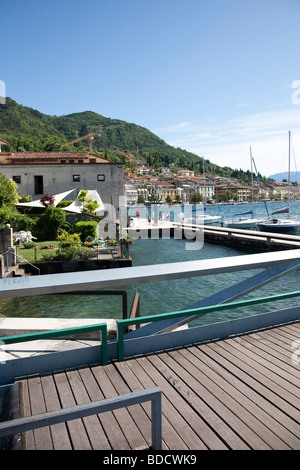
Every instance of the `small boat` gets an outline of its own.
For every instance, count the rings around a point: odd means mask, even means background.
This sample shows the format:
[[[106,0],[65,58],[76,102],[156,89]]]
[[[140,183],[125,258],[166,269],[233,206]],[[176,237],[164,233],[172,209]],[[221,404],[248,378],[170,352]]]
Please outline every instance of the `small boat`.
[[[244,213],[236,214],[231,220],[223,221],[219,224],[223,227],[242,229],[256,229],[257,224],[263,221],[261,218],[254,218],[253,213],[253,205],[254,201],[253,196],[253,176],[252,163],[256,164],[252,156],[252,151],[250,146],[250,153],[251,175],[251,198],[252,210]],[[244,216],[251,216],[249,217],[242,217]]]
[[[218,216],[210,215],[206,214],[206,171],[205,173],[206,166],[205,162],[204,157],[202,157],[203,165],[203,170],[204,192],[204,206],[199,215],[197,215],[197,209],[193,209],[192,212],[193,212],[192,217],[186,220],[186,222],[199,225],[218,224],[222,218],[222,215]],[[213,186],[208,169],[207,171],[208,177],[210,181],[211,186],[214,192],[214,190]],[[220,210],[219,206],[215,192],[214,193],[219,210]]]
[[[290,157],[291,139],[291,135],[289,130],[289,156],[288,179],[288,207],[279,210],[272,213],[271,216],[278,214],[287,213],[289,217],[285,219],[279,218],[271,218],[268,220],[260,222],[256,225],[256,229],[259,231],[269,232],[276,233],[293,234],[297,234],[300,230],[300,220],[293,220],[289,218],[290,216]]]
[[[243,213],[239,214],[237,214],[232,220],[228,221],[224,221],[219,224],[223,227],[242,229],[255,229],[257,224],[261,222],[261,219],[255,218],[253,216],[253,211]],[[241,217],[245,215],[252,215],[252,217]]]
[[[255,226],[258,231],[270,232],[274,233],[295,234],[300,231],[300,221],[295,220],[280,218],[270,218],[270,220],[260,222]],[[274,215],[282,213],[289,213],[289,206],[280,210],[274,212],[270,215]]]
[[[188,224],[189,223],[201,225],[212,224],[219,223],[222,217],[220,216],[215,216],[203,214],[204,215],[198,215],[194,217],[187,219]]]

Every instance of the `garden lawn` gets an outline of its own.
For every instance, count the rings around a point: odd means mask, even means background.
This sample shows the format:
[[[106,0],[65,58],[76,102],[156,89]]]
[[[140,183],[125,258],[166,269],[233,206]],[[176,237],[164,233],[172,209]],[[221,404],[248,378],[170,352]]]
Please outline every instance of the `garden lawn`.
[[[31,247],[24,247],[23,245],[19,246],[16,246],[17,252],[18,255],[30,262],[42,261],[44,256],[50,257],[55,255],[59,246],[59,241],[47,241],[45,242],[33,242]]]

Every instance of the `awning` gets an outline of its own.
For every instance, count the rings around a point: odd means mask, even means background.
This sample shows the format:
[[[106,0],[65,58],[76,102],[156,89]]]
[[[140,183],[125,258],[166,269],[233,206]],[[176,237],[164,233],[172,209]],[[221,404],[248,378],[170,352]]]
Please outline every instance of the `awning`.
[[[88,190],[86,198],[86,203],[88,200],[97,201],[99,206],[96,210],[95,213],[103,212],[105,209],[105,207],[99,194],[96,190]],[[75,201],[73,202],[68,206],[63,208],[66,212],[77,213],[81,213],[83,209],[84,203],[80,202],[77,197]],[[78,194],[80,194],[80,190]]]
[[[35,207],[44,208],[45,210],[45,206],[40,202],[40,199],[38,200],[26,203],[18,203],[14,204],[17,206],[28,207]],[[61,201],[68,195],[74,191],[74,189],[67,191],[53,196],[54,200],[54,206],[58,206],[56,205]]]

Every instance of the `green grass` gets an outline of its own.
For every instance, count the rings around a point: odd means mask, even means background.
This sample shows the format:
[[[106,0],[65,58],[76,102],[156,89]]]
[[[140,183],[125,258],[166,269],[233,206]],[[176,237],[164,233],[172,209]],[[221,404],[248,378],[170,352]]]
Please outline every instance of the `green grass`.
[[[59,247],[59,241],[46,241],[44,242],[34,242],[32,248],[26,248],[22,245],[17,247],[17,253],[23,258],[31,262],[37,261],[41,261],[45,255],[50,257],[56,254],[57,250]],[[43,248],[48,246],[54,248]]]

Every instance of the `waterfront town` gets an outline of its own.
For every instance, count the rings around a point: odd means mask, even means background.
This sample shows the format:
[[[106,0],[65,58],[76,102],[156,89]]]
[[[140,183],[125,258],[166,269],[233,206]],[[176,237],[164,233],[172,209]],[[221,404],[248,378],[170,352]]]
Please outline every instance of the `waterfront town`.
[[[0,170],[8,178],[13,180],[18,186],[18,195],[30,195],[33,200],[38,198],[45,194],[56,194],[62,191],[88,189],[98,191],[103,202],[117,206],[120,196],[126,196],[127,204],[132,205],[140,203],[200,203],[204,201],[208,203],[240,203],[253,201],[270,200],[283,201],[287,199],[289,190],[287,181],[278,182],[264,178],[263,185],[253,173],[253,181],[242,181],[237,178],[216,175],[208,173],[197,175],[193,171],[171,165],[167,167],[152,168],[144,164],[135,166],[130,163],[129,167],[115,163],[86,151],[82,152],[30,152],[0,153]],[[298,183],[290,184],[290,200],[299,200],[299,190]],[[59,171],[55,170],[59,164]]]
[[[204,201],[208,203],[236,203],[251,202],[252,198],[252,186],[251,181],[247,182],[241,182],[238,179],[210,174],[200,175],[196,176],[194,172],[186,169],[168,167],[158,168],[155,173],[154,170],[146,166],[138,166],[129,171],[125,171],[124,178],[124,188],[128,204],[135,204],[139,202],[184,203],[198,203]],[[268,180],[261,186],[254,174],[253,189],[253,201],[257,202],[262,200],[263,196],[267,200],[286,200],[288,197],[288,181],[278,182]],[[299,200],[299,191],[297,183],[290,186],[291,200]]]

